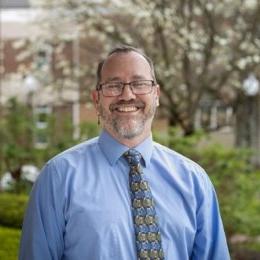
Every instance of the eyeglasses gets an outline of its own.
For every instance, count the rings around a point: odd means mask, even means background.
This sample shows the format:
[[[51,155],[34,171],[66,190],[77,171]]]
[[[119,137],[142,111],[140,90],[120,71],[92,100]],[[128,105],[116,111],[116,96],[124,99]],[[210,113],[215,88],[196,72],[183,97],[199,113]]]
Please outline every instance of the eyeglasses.
[[[131,89],[132,92],[136,95],[143,95],[151,93],[153,86],[157,85],[156,84],[155,81],[151,80],[136,80],[138,81],[133,81],[128,83],[120,82],[108,82],[100,84],[97,89],[102,91],[103,96],[108,97],[113,97],[121,95],[125,86],[128,85]]]

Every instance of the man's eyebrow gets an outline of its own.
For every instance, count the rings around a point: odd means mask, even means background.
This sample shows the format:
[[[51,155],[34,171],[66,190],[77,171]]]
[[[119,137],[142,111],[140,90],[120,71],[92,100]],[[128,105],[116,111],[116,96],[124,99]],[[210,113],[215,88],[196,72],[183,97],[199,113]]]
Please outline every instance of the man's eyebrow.
[[[134,79],[144,79],[147,78],[141,75],[137,75],[139,74],[135,75],[131,78]]]
[[[113,77],[108,77],[106,80],[106,82],[113,81],[122,81],[122,78],[121,78],[117,76]],[[146,79],[146,77],[141,75],[135,74],[137,75],[134,75],[130,78],[133,80]]]
[[[108,77],[106,81],[121,81],[121,78],[119,77]]]

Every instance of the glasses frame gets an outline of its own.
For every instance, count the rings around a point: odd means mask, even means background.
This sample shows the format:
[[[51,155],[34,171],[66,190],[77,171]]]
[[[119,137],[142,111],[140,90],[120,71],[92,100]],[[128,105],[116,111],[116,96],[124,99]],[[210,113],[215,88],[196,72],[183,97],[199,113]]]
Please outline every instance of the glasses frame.
[[[98,85],[97,90],[97,91],[101,91],[103,96],[108,97],[116,97],[122,95],[123,92],[126,85],[130,85],[129,86],[133,94],[138,95],[146,95],[151,93],[153,88],[153,87],[157,85],[156,81],[152,80],[134,80],[136,81],[126,82],[105,82]],[[101,87],[109,83],[116,83],[121,85],[121,92],[117,95],[104,95],[103,88]],[[133,88],[132,84],[133,84],[137,82],[141,82],[139,81],[146,82],[150,82],[152,83],[151,88],[149,92],[139,94],[139,93],[136,94]]]

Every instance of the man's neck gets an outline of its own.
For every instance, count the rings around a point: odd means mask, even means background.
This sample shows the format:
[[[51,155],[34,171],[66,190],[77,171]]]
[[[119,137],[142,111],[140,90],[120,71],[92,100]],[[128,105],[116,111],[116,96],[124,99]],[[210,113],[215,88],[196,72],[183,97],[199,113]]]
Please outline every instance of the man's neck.
[[[120,135],[114,133],[108,129],[105,129],[110,135],[120,143],[130,148],[131,148],[135,147],[141,143],[147,138],[151,135],[151,130],[149,133],[149,131],[141,133],[141,134],[129,139],[130,138],[126,138],[119,136]]]

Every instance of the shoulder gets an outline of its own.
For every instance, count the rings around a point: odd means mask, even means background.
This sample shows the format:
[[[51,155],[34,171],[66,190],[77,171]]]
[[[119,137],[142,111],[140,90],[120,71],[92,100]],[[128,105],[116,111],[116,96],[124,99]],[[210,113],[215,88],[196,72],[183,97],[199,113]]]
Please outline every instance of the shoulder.
[[[98,142],[98,137],[96,137],[76,145],[58,154],[54,157],[49,160],[46,164],[45,167],[58,168],[60,169],[64,167],[68,168],[69,167],[77,167],[80,161],[84,160],[86,158],[94,151],[96,151]]]
[[[196,162],[185,156],[165,146],[158,143],[154,142],[154,149],[153,156],[155,160],[159,160],[167,165],[168,169],[172,169],[172,174],[177,175],[179,176],[177,177],[186,178],[184,179],[190,178],[194,180],[192,181],[199,182],[205,185],[209,182],[209,179],[207,174],[203,168]]]
[[[190,168],[191,169],[196,169],[196,170],[204,172],[204,170],[200,165],[184,155],[179,153],[174,150],[170,149],[170,148],[155,142],[154,141],[154,146],[155,156],[164,156],[174,163],[178,163],[178,165],[179,165]]]
[[[52,160],[60,160],[58,159],[74,156],[78,156],[84,154],[90,150],[95,148],[98,142],[98,137],[97,137],[90,139],[86,141],[76,145],[64,151],[52,158]]]
[[[39,192],[44,195],[44,191],[47,189],[53,189],[53,193],[60,192],[66,194],[71,190],[71,186],[74,181],[81,182],[86,172],[86,164],[92,163],[93,159],[92,159],[96,154],[97,147],[98,147],[97,143],[98,138],[93,138],[72,147],[66,150],[52,158],[45,164],[40,173],[35,183],[34,188],[35,192]]]
[[[153,161],[159,165],[163,172],[167,172],[168,178],[174,182],[179,184],[182,187],[186,187],[189,193],[195,194],[200,201],[204,197],[210,194],[214,193],[214,187],[208,175],[204,169],[196,162],[177,152],[167,147],[157,143],[154,143]]]

